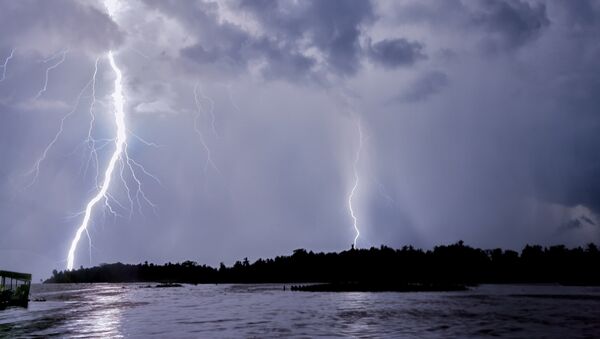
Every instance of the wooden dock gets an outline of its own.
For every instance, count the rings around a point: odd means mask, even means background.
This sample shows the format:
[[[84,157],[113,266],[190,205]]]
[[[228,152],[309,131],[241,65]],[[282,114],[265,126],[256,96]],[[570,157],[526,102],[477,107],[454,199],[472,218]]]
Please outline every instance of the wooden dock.
[[[6,271],[0,270],[0,310],[10,306],[15,306],[28,307],[29,295],[32,275],[31,274]]]

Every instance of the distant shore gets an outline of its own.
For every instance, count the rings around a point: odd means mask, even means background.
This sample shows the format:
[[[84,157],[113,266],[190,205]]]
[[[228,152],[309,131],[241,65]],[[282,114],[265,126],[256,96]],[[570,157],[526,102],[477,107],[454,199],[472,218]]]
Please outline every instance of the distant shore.
[[[46,283],[141,282],[176,283],[270,283],[295,284],[298,290],[372,290],[406,291],[415,290],[456,290],[468,285],[491,283],[554,283],[566,285],[600,285],[600,252],[595,244],[589,244],[585,247],[568,248],[562,245],[547,247],[527,245],[521,252],[498,249],[485,250],[471,247],[461,242],[449,245],[437,246],[430,250],[416,249],[408,245],[397,250],[386,246],[367,249],[353,249],[340,252],[320,253],[298,249],[289,256],[279,256],[272,259],[259,259],[251,264],[247,258],[229,267],[223,264],[216,268],[191,261],[158,265],[152,263],[128,264],[117,263],[66,271],[54,270],[52,276]],[[305,285],[313,287],[300,288]]]

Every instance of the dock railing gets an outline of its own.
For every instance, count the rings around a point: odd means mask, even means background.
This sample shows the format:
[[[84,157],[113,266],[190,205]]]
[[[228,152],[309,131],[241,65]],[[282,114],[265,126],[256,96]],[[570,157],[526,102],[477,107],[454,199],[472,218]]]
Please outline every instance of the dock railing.
[[[0,309],[10,306],[20,306],[27,307],[28,303],[31,280],[31,274],[22,273],[0,270]]]

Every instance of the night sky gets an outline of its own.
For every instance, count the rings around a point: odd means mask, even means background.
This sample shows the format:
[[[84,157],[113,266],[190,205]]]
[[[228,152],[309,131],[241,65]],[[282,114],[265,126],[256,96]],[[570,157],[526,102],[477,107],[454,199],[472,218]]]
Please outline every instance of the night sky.
[[[359,1],[127,1],[115,6],[112,18],[103,3],[71,0],[0,0],[0,268],[32,272],[35,279],[49,277],[51,270],[65,268],[68,248],[83,215],[79,214],[96,191],[96,157],[90,153],[90,106],[95,114],[93,128],[100,181],[114,146],[115,126],[112,111],[113,72],[105,55],[111,49],[124,75],[129,157],[142,167],[134,166],[145,195],[137,194],[134,177],[126,170],[110,187],[112,213],[99,204],[89,229],[92,247],[90,252],[87,235],[80,241],[75,262],[77,267],[110,262],[174,262],[190,259],[211,265],[291,253],[296,247],[317,251],[337,251],[349,248],[355,236],[347,200],[354,183],[354,163],[362,136],[362,148],[355,168],[360,180],[352,201],[361,233],[358,247],[412,245],[425,248],[460,240],[477,247],[519,249],[527,243],[580,245],[600,241],[600,3],[596,1],[457,0]],[[37,177],[32,169],[62,126],[62,132],[47,152]],[[98,57],[94,106],[90,85]],[[131,205],[123,181],[133,188]]]

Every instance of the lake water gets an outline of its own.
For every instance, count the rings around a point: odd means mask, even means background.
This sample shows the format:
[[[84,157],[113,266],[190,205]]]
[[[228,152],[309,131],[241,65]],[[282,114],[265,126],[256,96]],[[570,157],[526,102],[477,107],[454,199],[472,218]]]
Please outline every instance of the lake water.
[[[29,309],[11,308],[0,312],[0,337],[112,337],[204,338],[227,337],[235,338],[302,337],[417,337],[423,338],[500,336],[513,338],[550,337],[560,338],[600,337],[600,287],[531,286],[509,285],[483,285],[464,292],[426,293],[318,293],[283,291],[282,285],[187,285],[177,288],[143,288],[148,284],[74,284],[70,285],[32,285],[31,298],[44,297],[46,302],[30,302]]]

